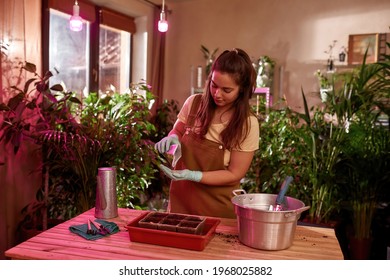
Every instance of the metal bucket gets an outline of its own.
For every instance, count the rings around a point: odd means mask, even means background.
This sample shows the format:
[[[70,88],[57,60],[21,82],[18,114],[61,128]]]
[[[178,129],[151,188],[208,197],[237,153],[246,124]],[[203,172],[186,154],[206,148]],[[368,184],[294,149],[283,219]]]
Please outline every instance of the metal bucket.
[[[250,247],[265,250],[281,250],[289,248],[293,243],[297,222],[302,212],[309,209],[311,206],[306,206],[301,200],[286,196],[286,200],[285,211],[274,211],[270,210],[270,205],[274,205],[277,195],[273,194],[246,194],[244,190],[236,190],[232,192],[235,196],[231,200],[234,206],[238,222],[239,238],[240,242]],[[237,192],[244,192],[238,196]]]

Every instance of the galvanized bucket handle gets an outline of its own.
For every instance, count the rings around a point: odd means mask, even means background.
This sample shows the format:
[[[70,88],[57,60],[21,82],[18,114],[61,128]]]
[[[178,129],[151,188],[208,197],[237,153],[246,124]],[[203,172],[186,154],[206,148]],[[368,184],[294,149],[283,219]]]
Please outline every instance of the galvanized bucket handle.
[[[245,190],[243,189],[235,189],[237,190],[233,190],[232,193],[236,196],[242,194],[247,194]]]
[[[298,215],[303,212],[309,209],[311,207],[309,206],[305,206],[296,210],[294,210],[285,214],[284,216],[287,218],[293,216]]]

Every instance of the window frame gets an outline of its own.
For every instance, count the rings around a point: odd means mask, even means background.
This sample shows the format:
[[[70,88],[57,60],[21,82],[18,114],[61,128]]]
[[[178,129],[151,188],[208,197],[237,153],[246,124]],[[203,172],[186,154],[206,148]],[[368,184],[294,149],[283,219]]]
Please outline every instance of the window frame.
[[[132,84],[133,45],[133,36],[136,31],[136,27],[134,18],[130,17],[109,9],[94,4],[84,0],[77,0],[80,7],[80,15],[85,20],[90,21],[89,41],[90,39],[89,50],[90,59],[89,62],[89,82],[88,86],[90,92],[99,92],[99,53],[100,31],[100,26],[101,24],[125,31],[130,32],[130,38],[129,75],[128,79]],[[50,9],[54,9],[70,15],[73,13],[74,0],[43,0],[42,5],[42,67],[44,73],[50,70],[49,67],[49,54],[50,46],[49,42],[50,26]]]

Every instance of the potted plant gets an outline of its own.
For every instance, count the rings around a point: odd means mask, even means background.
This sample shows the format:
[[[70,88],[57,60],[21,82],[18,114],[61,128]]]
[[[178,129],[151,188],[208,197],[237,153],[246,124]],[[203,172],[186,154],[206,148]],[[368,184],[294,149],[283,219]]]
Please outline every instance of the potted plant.
[[[313,108],[309,109],[303,92],[302,92],[305,114],[299,114],[304,122],[301,126],[297,126],[294,131],[299,139],[298,144],[301,145],[301,164],[297,167],[297,171],[300,175],[301,179],[301,184],[305,186],[308,204],[311,206],[309,210],[307,220],[312,223],[319,224],[329,224],[332,217],[338,210],[339,198],[337,180],[335,170],[341,151],[340,146],[345,136],[345,129],[332,121],[332,116],[339,119],[343,119],[343,115],[335,103],[331,101],[327,102],[324,108]]]
[[[334,69],[334,62],[333,49],[335,48],[337,41],[338,40],[334,40],[331,42],[333,43],[328,46],[328,50],[324,51],[328,56],[327,65],[327,71],[333,71]]]
[[[333,89],[328,99],[321,108],[308,108],[304,93],[302,92],[305,112],[301,114],[291,112],[287,109],[279,111],[271,110],[268,122],[261,121],[260,148],[256,153],[243,184],[247,190],[257,192],[261,191],[276,192],[278,183],[276,181],[286,175],[293,175],[298,189],[293,195],[311,206],[305,217],[311,223],[332,225],[334,219],[338,219],[338,214],[345,202],[344,196],[346,188],[341,182],[344,175],[349,174],[341,167],[347,164],[345,147],[353,147],[348,141],[356,138],[350,130],[352,120],[363,113],[357,113],[366,108],[381,108],[380,110],[388,115],[389,111],[384,102],[388,102],[388,63],[384,62],[374,66],[364,66],[362,71],[352,71],[350,75],[344,74],[336,79],[342,82],[342,86],[339,90]],[[360,117],[371,125],[376,122],[379,115],[373,120],[369,115]],[[382,151],[388,151],[386,144],[382,142],[376,146],[382,145]],[[387,170],[381,170],[382,176],[387,176]],[[273,121],[273,114],[277,114],[276,121]],[[375,82],[367,83],[376,77]],[[357,190],[356,195],[363,194]],[[380,160],[386,160],[383,155]],[[357,164],[359,161],[350,160]],[[355,178],[348,175],[349,179]],[[380,140],[386,140],[383,136]],[[355,185],[350,184],[351,189]],[[373,68],[369,72],[368,68]],[[270,190],[266,188],[272,186]],[[375,164],[371,165],[376,168]]]
[[[352,258],[361,259],[367,259],[370,255],[370,244],[372,240],[372,222],[380,202],[389,202],[390,170],[390,133],[388,121],[390,114],[389,102],[390,98],[390,56],[386,56],[386,61],[366,65],[364,58],[363,64],[357,68],[350,79],[345,85],[344,90],[339,97],[339,103],[343,104],[347,118],[346,125],[348,129],[345,140],[341,145],[342,153],[340,161],[337,168],[339,184],[344,191],[345,196],[343,197],[344,205],[350,214],[352,228],[350,239],[350,252]],[[381,119],[387,120],[387,125],[383,123]],[[390,47],[389,42],[386,46]]]
[[[151,162],[158,160],[152,144],[149,139],[150,135],[155,128],[149,121],[149,104],[153,96],[148,86],[143,83],[131,85],[131,94],[122,94],[115,93],[105,98],[101,98],[92,93],[83,103],[71,92],[64,92],[62,86],[56,85],[49,87],[49,80],[53,73],[49,72],[42,77],[39,76],[34,65],[26,62],[21,69],[33,73],[34,77],[20,87],[12,86],[9,91],[13,95],[7,103],[0,104],[0,108],[4,117],[0,128],[2,132],[0,140],[13,146],[15,154],[19,151],[19,147],[27,140],[33,141],[39,145],[43,154],[43,162],[39,167],[45,179],[39,192],[45,194],[37,196],[37,200],[32,203],[41,207],[26,207],[28,217],[44,209],[43,213],[53,216],[67,219],[94,206],[96,186],[97,168],[103,166],[116,166],[118,171],[118,188],[119,206],[126,207],[136,207],[138,197],[140,192],[147,188],[156,170]],[[138,94],[141,90],[145,95]],[[47,221],[47,216],[43,220]]]
[[[277,181],[287,175],[292,175],[295,179],[291,189],[291,195],[311,206],[304,219],[312,223],[331,225],[339,232],[347,228],[348,236],[339,238],[344,254],[348,258],[348,246],[352,251],[355,243],[363,243],[367,240],[372,240],[372,221],[379,206],[380,202],[389,203],[390,199],[389,189],[390,183],[390,131],[389,127],[390,105],[390,60],[387,54],[385,61],[372,64],[364,64],[355,68],[350,73],[336,74],[332,75],[332,89],[326,101],[320,108],[308,108],[304,93],[302,92],[305,113],[293,113],[288,108],[281,110],[271,110],[268,121],[259,118],[260,132],[260,149],[256,152],[250,168],[243,182],[243,187],[249,192],[277,192]],[[338,81],[337,88],[333,86],[336,79]],[[352,231],[348,229],[351,223]]]
[[[295,178],[289,190],[289,195],[302,201],[312,207],[302,215],[306,222],[329,225],[329,223],[338,209],[338,196],[334,168],[338,158],[339,149],[335,149],[342,140],[343,130],[328,121],[327,116],[323,111],[318,109],[308,109],[304,94],[303,95],[305,114],[300,114],[288,108],[280,110],[271,109],[266,121],[259,119],[260,133],[259,143],[260,147],[256,152],[254,158],[243,182],[243,186],[247,192],[258,192],[277,193],[282,180],[288,175]]]
[[[64,105],[74,101],[69,94],[64,94],[63,98],[59,98],[55,104],[49,105],[50,101],[56,99],[53,93],[63,89],[60,85],[56,85],[50,90],[48,86],[48,81],[52,74],[48,72],[42,77],[37,74],[35,64],[21,62],[13,69],[18,71],[18,77],[9,83],[6,88],[8,102],[0,104],[0,110],[2,113],[2,122],[0,128],[1,134],[0,141],[13,148],[14,154],[18,153],[20,148],[24,141],[30,141],[39,144],[41,133],[50,127],[52,119],[51,116],[57,115],[58,120],[65,120],[67,115]],[[47,228],[48,221],[47,212],[47,207],[49,192],[45,180],[43,188],[44,194],[38,189],[36,200],[22,210],[24,224],[41,230]],[[34,74],[33,78],[29,79],[23,84],[24,71]],[[38,163],[38,169],[42,169],[42,165]]]
[[[328,94],[332,91],[333,87],[333,84],[329,78],[328,75],[324,74],[320,69],[317,69],[314,73],[315,76],[317,77],[320,90],[320,95],[322,102],[326,102]]]
[[[329,137],[331,129],[336,130],[325,122],[324,116],[319,109],[312,118],[305,101],[306,114],[301,114],[293,111],[287,107],[281,110],[271,109],[266,119],[259,118],[260,133],[259,144],[260,148],[256,151],[250,167],[241,185],[247,192],[278,193],[283,179],[287,176],[291,176],[295,179],[291,184],[288,195],[301,200],[312,208],[301,216],[311,223],[326,223],[336,210],[337,205],[334,201],[333,176],[333,167],[335,159],[332,152],[333,134]],[[261,112],[266,109],[262,106]]]
[[[144,192],[150,185],[155,176],[157,168],[156,163],[159,159],[154,149],[154,142],[150,139],[156,130],[155,126],[150,122],[150,113],[149,108],[151,100],[154,98],[149,88],[145,83],[131,84],[131,94],[125,94],[113,93],[109,96],[99,98],[96,94],[91,94],[84,100],[82,113],[80,117],[80,121],[83,126],[88,137],[99,143],[100,151],[98,166],[115,166],[117,170],[117,181],[118,203],[119,207],[127,207],[136,208],[140,203],[140,193]],[[140,95],[135,91],[141,91],[146,95]]]

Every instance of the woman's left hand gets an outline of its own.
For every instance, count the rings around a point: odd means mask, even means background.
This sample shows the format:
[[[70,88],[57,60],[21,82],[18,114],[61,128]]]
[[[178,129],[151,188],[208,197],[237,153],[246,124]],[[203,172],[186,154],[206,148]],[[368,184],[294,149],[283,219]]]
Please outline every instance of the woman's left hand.
[[[163,165],[159,165],[160,169],[171,179],[175,181],[184,180],[188,180],[198,182],[202,179],[202,172],[200,171],[194,171],[186,169],[182,170],[172,170],[167,167]]]

